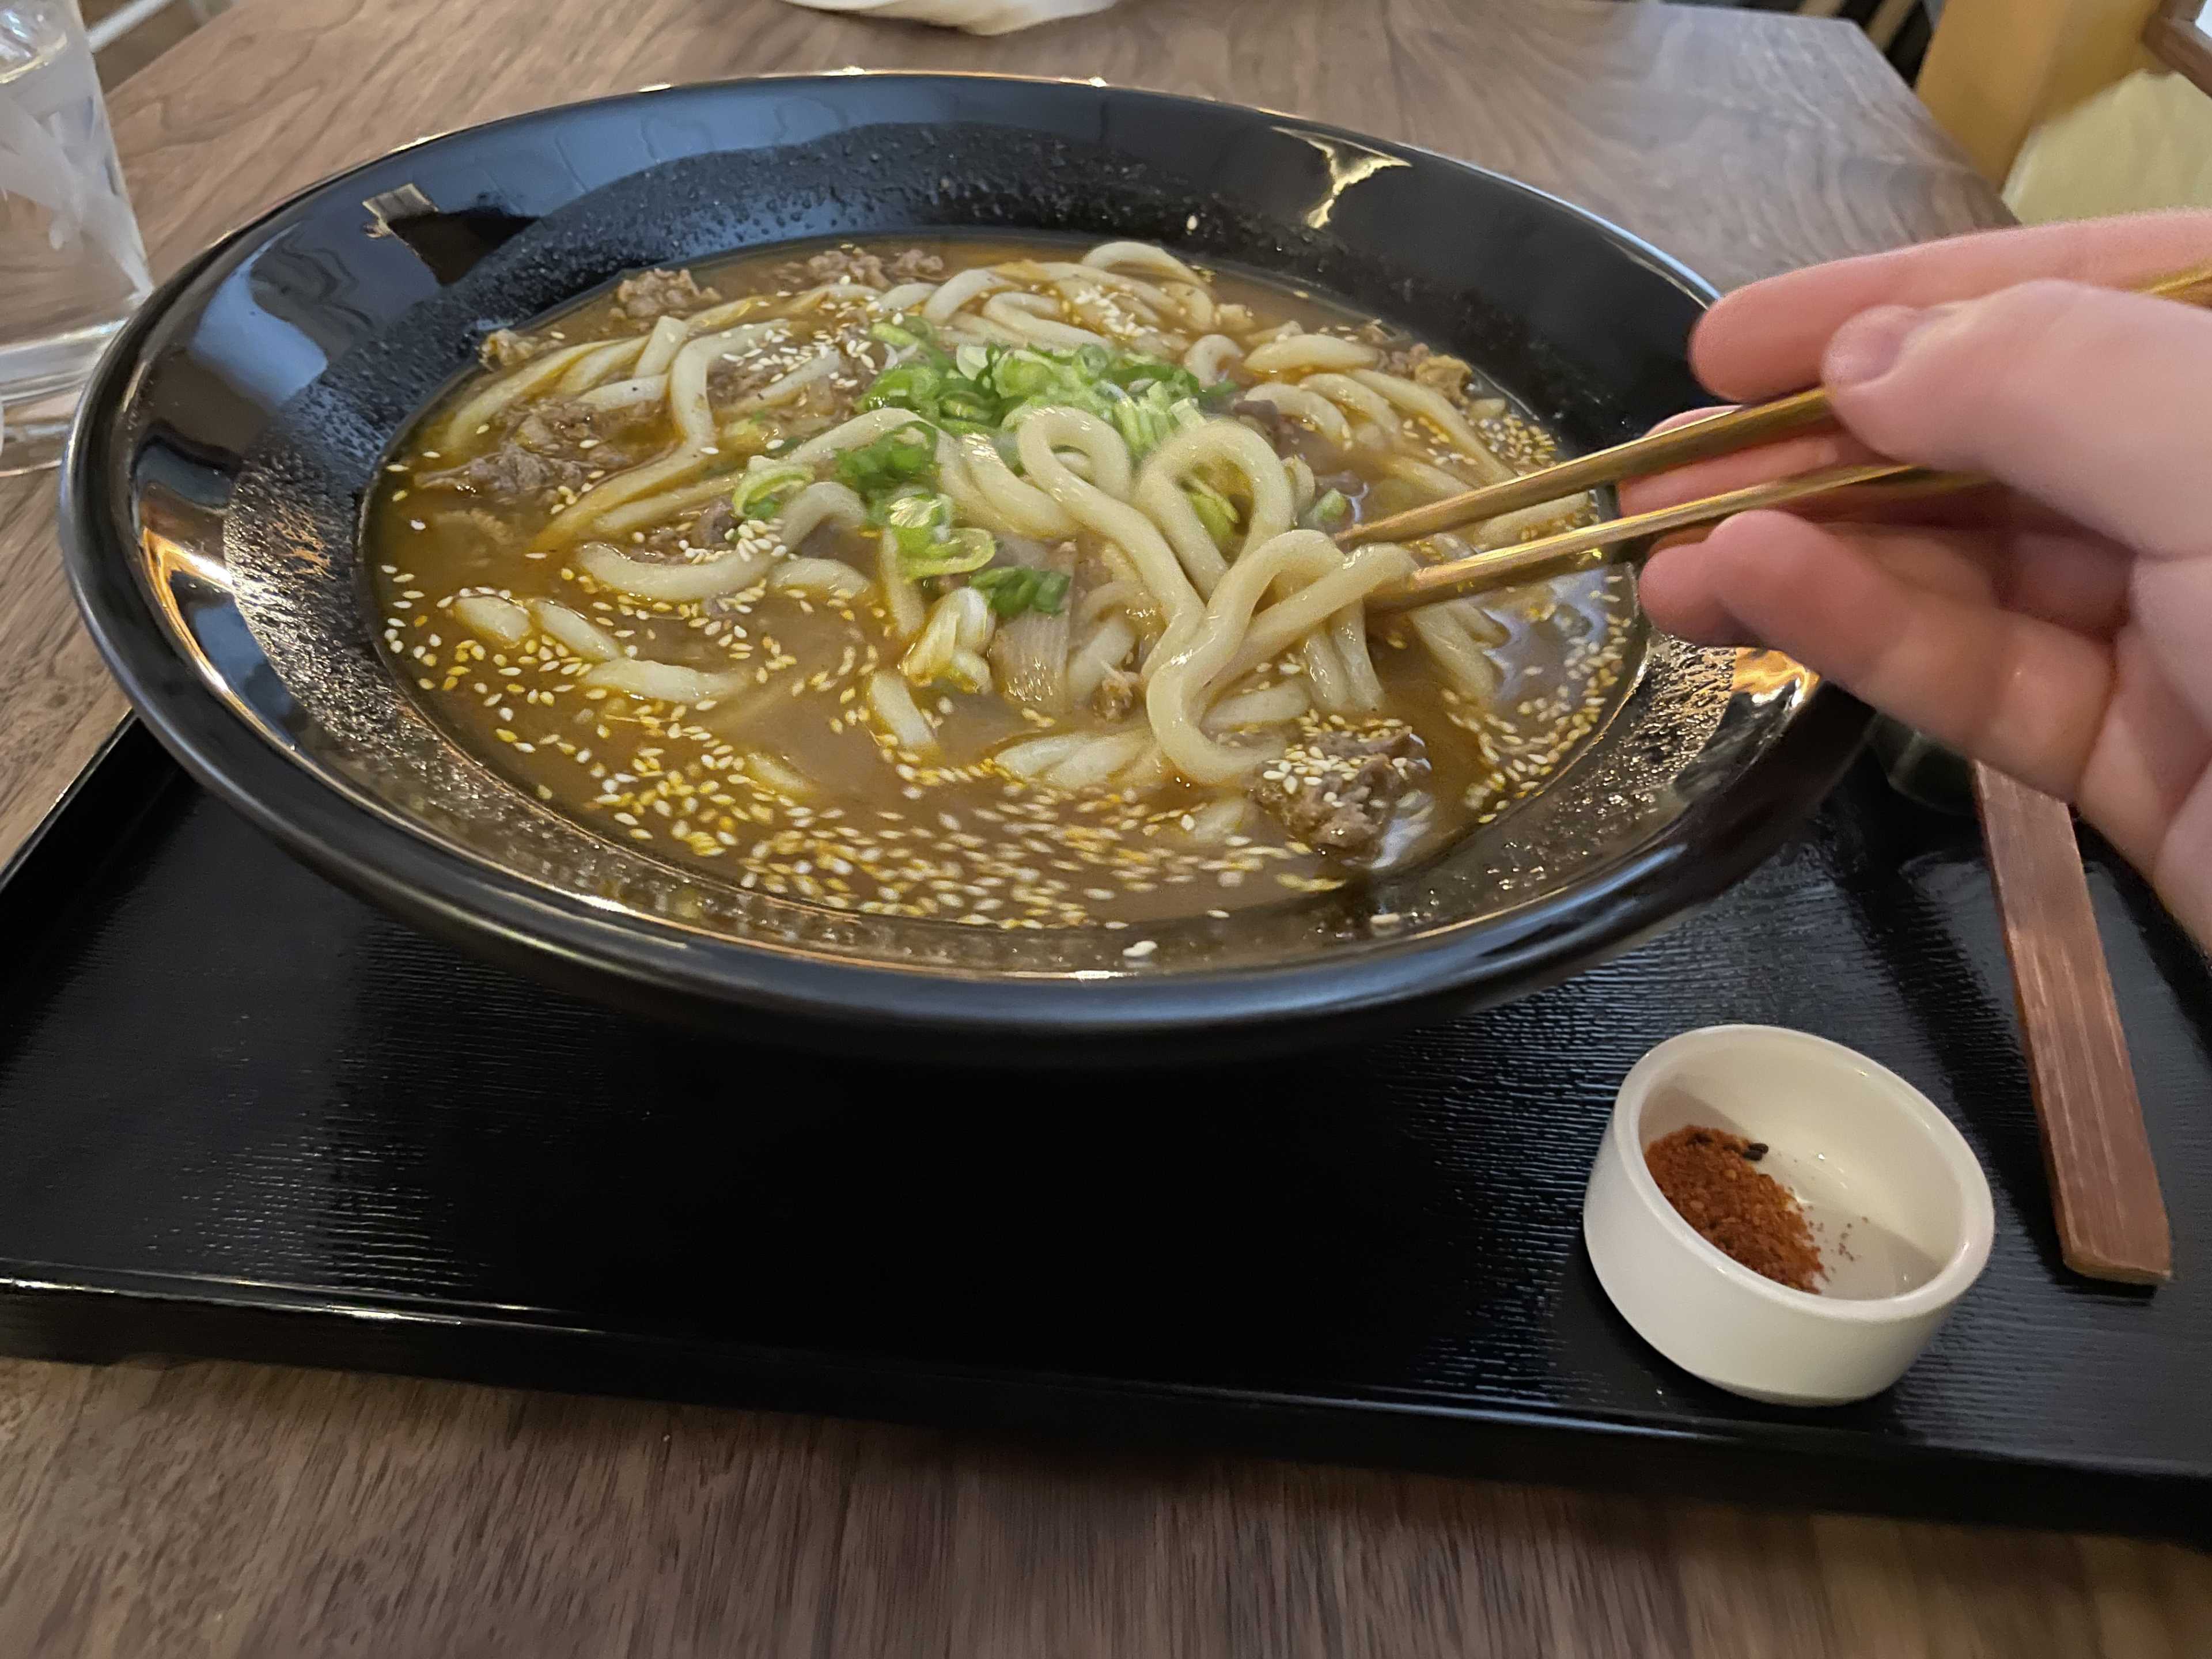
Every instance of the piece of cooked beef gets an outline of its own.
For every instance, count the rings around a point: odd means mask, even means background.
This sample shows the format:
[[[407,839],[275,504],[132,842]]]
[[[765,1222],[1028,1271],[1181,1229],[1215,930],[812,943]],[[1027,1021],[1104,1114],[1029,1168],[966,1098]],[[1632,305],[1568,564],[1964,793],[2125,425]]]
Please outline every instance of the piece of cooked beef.
[[[1431,770],[1420,738],[1401,722],[1385,721],[1361,729],[1326,728],[1304,734],[1278,759],[1264,768],[1249,789],[1252,798],[1285,825],[1293,837],[1314,848],[1358,859],[1373,854],[1399,800],[1419,787]]]
[[[738,517],[727,496],[716,496],[704,509],[690,528],[690,538],[694,547],[721,547],[733,538],[738,526]]]
[[[650,562],[687,563],[695,550],[713,549],[726,550],[738,522],[726,496],[717,496],[693,518],[659,526],[645,533],[642,540],[630,543],[620,550],[627,556]]]
[[[465,527],[467,532],[493,549],[505,549],[517,538],[515,526],[480,507],[468,506],[429,511],[430,520],[443,534]]]
[[[1100,681],[1092,696],[1092,708],[1102,719],[1110,722],[1118,722],[1127,718],[1134,710],[1140,691],[1140,683],[1136,675],[1117,668],[1109,670]]]
[[[1266,399],[1239,399],[1230,405],[1230,413],[1256,425],[1273,447],[1279,452],[1285,448],[1288,441],[1287,417],[1275,403]]]
[[[479,344],[478,354],[481,362],[487,368],[504,369],[515,367],[534,357],[545,349],[545,343],[532,341],[512,330],[501,328],[488,335]]]
[[[886,261],[880,254],[841,246],[778,267],[772,277],[781,287],[807,288],[842,282],[858,283],[879,289],[906,282],[933,279],[943,274],[943,258],[918,248],[906,249]]]
[[[1472,374],[1471,366],[1464,360],[1450,355],[1434,352],[1427,344],[1417,343],[1386,354],[1381,365],[1384,372],[1410,379],[1456,403],[1462,401]]]
[[[616,416],[573,399],[547,398],[530,407],[492,450],[459,466],[424,476],[420,482],[425,487],[447,486],[507,502],[539,500],[562,488],[580,490],[594,473],[624,465],[624,458],[607,448],[600,423]]]
[[[723,354],[709,367],[707,383],[709,403],[720,410],[742,401],[789,372],[789,367],[777,363],[774,354],[752,353]]]
[[[649,324],[663,315],[684,315],[721,299],[713,289],[701,289],[689,271],[654,269],[641,272],[623,280],[616,289],[616,309],[621,315],[636,324]]]

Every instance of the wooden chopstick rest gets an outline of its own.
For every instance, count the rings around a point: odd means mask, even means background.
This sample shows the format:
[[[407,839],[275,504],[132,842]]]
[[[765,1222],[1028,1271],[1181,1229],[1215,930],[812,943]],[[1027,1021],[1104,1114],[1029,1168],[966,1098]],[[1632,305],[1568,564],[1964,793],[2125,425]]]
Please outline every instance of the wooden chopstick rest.
[[[2116,1000],[2068,806],[1978,763],[1974,783],[2010,966],[2063,1257],[2068,1267],[2087,1277],[2136,1284],[2160,1283],[2172,1276],[2171,1235]]]

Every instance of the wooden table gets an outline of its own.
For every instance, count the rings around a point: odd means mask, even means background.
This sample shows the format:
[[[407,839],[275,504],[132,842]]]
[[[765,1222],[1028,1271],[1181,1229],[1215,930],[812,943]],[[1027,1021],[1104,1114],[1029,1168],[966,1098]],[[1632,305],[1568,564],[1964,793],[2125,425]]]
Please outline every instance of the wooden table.
[[[0,1656],[770,1654],[1119,1655],[1893,1656],[2180,1659],[2212,1644],[2212,1559],[2167,1546],[1802,1515],[1188,1456],[1133,1458],[874,1425],[220,1364],[84,1368],[0,1362]],[[757,0],[250,0],[118,90],[114,125],[157,265],[164,269],[289,190],[423,133],[572,97],[714,75],[858,65],[978,68],[1086,76],[1249,100],[1405,138],[1503,168],[1610,216],[1729,284],[1801,263],[2000,221],[2002,209],[1857,34],[1844,25],[1701,9],[1476,0],[1131,0],[1103,17],[989,42],[896,25],[859,25]],[[69,607],[54,557],[50,482],[0,489],[0,857],[18,844],[123,712]]]

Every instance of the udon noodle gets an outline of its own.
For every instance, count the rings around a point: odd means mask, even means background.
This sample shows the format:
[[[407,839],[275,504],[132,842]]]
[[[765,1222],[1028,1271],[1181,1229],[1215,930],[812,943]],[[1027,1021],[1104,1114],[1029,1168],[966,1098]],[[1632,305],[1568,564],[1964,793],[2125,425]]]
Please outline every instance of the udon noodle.
[[[483,760],[600,832],[740,884],[833,908],[1006,927],[1117,926],[1318,891],[1431,850],[1542,785],[1601,721],[1620,680],[1634,604],[1623,581],[1595,574],[1370,618],[1366,596],[1419,562],[1545,532],[1593,511],[1581,497],[1414,545],[1337,546],[1342,526],[1542,464],[1553,441],[1462,362],[1305,296],[1202,269],[1157,246],[960,242],[896,251],[847,246],[643,274],[529,331],[491,335],[475,372],[417,422],[388,465],[367,518],[385,646],[430,714]]]

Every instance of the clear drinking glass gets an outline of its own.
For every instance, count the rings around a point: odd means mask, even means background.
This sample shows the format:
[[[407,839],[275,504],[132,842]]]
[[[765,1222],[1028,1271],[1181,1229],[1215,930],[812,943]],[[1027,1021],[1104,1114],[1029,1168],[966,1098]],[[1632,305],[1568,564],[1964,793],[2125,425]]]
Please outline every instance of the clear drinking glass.
[[[84,380],[103,345],[151,288],[146,258],[116,156],[90,47],[74,0],[0,0],[0,476],[50,466],[57,459]]]

